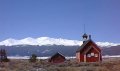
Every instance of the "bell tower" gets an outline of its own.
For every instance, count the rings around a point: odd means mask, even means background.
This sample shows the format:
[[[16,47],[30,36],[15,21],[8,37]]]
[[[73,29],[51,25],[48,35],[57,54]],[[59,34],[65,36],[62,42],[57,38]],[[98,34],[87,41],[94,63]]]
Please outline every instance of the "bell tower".
[[[82,37],[83,37],[83,43],[88,40],[88,36],[85,32]]]

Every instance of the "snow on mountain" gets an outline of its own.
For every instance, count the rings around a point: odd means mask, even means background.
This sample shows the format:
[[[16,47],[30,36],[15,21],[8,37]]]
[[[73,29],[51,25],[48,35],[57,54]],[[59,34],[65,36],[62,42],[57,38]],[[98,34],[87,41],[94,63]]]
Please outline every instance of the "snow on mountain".
[[[9,59],[29,59],[31,57],[29,56],[8,56]],[[119,58],[120,56],[120,55],[110,55],[112,56],[108,55],[104,55],[106,56],[102,56],[102,58]],[[51,57],[49,57],[37,57],[37,59],[47,59]],[[72,56],[74,57],[66,57],[66,59],[75,59],[77,57]]]
[[[29,37],[27,38],[26,38],[19,40],[14,39],[10,38],[0,42],[0,45],[10,46],[17,45],[40,45],[38,46],[47,45],[58,45],[71,46],[79,46],[84,42],[76,40],[71,40],[59,38],[58,39],[54,38],[47,37],[33,38]],[[120,45],[119,43],[115,43],[103,42],[95,42],[99,45],[98,46],[104,47],[115,46]]]
[[[104,42],[96,42],[96,44],[102,47],[107,47],[116,46],[120,45],[120,43],[116,43]]]
[[[38,46],[47,45],[58,45],[71,46],[77,45],[77,46],[82,44],[82,41],[73,40],[69,40],[60,38],[59,39],[46,37],[34,38],[29,37],[24,39],[19,40],[11,39],[13,38],[7,39],[5,40],[0,42],[0,45],[10,46],[15,45],[40,45]]]

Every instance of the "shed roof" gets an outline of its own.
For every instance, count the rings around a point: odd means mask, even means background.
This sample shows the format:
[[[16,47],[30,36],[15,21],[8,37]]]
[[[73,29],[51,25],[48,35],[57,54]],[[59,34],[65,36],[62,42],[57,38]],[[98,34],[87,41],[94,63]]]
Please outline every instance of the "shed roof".
[[[57,56],[63,56],[61,57],[66,58],[60,53],[58,52],[56,53],[52,56],[49,58],[51,59]]]

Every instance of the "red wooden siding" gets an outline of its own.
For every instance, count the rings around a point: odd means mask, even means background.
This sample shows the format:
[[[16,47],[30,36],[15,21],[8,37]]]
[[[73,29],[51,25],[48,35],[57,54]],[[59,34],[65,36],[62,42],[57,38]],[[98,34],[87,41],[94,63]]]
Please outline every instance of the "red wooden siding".
[[[76,58],[78,62],[98,62],[102,61],[101,52],[101,50],[99,48],[94,42],[91,41],[89,42],[78,52],[76,52]],[[84,44],[84,43],[83,42],[83,44]],[[94,56],[91,56],[92,55]]]
[[[94,53],[94,56],[88,57],[86,56],[86,62],[98,62],[99,60],[99,56],[100,58],[99,54],[100,53],[95,50],[95,49],[91,49],[86,55],[90,54],[93,53]],[[98,57],[95,57],[95,55],[96,53]]]
[[[58,53],[56,54],[49,59],[49,62],[54,63],[60,63],[65,61],[66,60],[64,56]]]

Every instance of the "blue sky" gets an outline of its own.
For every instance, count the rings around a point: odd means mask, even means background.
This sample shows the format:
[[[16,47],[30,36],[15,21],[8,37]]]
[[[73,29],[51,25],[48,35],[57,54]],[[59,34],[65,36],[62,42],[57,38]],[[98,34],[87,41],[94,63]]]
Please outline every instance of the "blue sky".
[[[20,39],[28,37],[33,37],[35,38],[44,36],[56,38],[63,38],[70,39],[79,40],[83,39],[81,37],[84,32],[83,27],[84,23],[86,26],[86,33],[90,34],[92,35],[92,39],[96,41],[104,41],[120,43],[120,35],[119,31],[120,25],[120,0],[0,0],[0,41],[10,38]]]

